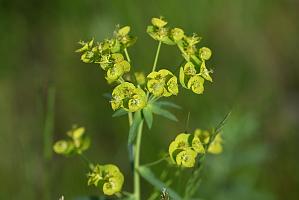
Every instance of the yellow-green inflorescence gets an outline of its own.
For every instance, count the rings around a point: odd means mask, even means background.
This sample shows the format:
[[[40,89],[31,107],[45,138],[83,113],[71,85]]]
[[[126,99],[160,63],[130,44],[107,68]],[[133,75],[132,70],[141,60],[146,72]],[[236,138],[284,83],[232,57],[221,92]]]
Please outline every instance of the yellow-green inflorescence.
[[[107,195],[113,195],[117,193],[121,192],[124,181],[124,177],[122,173],[117,166],[110,164],[104,165],[100,165],[98,164],[94,166],[91,166],[91,171],[87,174],[88,178],[88,185],[93,185],[100,188],[106,196]]]
[[[116,109],[122,108],[130,112],[135,112],[145,107],[147,102],[147,97],[144,91],[140,88],[134,86],[134,84],[128,82],[124,82],[119,85],[115,87],[112,93],[112,97],[111,104],[113,110],[118,110]]]
[[[136,38],[129,35],[130,29],[129,25],[118,29],[114,33],[114,37],[110,39],[107,39],[99,43],[95,43],[93,39],[88,42],[82,42],[84,41],[79,42],[81,48],[76,51],[82,53],[81,60],[85,63],[93,63],[98,64],[102,69],[106,71],[106,79],[108,83],[112,83],[118,80],[120,80],[125,73],[129,72],[131,67],[129,62],[124,58],[123,54],[123,50],[128,47],[132,45],[136,40]]]
[[[78,127],[80,128],[75,127],[66,133],[69,138],[65,140],[60,140],[55,143],[53,147],[54,151],[59,154],[66,155],[80,154],[82,153],[89,148],[90,144],[90,139],[86,136],[84,135],[85,129],[84,127]]]
[[[151,23],[147,28],[147,33],[154,39],[164,44],[171,45],[176,45],[182,54],[184,61],[177,76],[167,69],[155,70],[156,67],[153,67],[153,71],[146,75],[142,72],[137,72],[130,74],[131,67],[130,58],[126,49],[135,43],[136,38],[130,35],[131,28],[129,26],[117,27],[112,38],[97,43],[93,40],[86,42],[78,42],[82,47],[76,51],[81,53],[81,60],[86,63],[91,63],[98,64],[106,73],[105,77],[109,84],[114,83],[118,84],[114,89],[112,93],[111,105],[114,111],[121,108],[130,112],[135,112],[144,108],[148,101],[148,93],[155,97],[167,97],[179,94],[179,88],[178,81],[184,88],[192,90],[195,94],[202,94],[204,91],[204,84],[205,80],[212,82],[212,78],[210,75],[212,71],[207,69],[206,65],[206,61],[210,59],[212,53],[210,49],[206,47],[198,47],[201,38],[194,34],[190,36],[186,35],[184,30],[180,28],[170,28],[166,20],[161,17],[159,18],[152,18]]]
[[[157,72],[155,71],[150,73],[147,77],[147,85],[148,91],[154,95],[154,96],[159,97],[161,96],[168,97],[172,95],[176,95],[178,94],[178,90],[177,77],[173,75],[171,71],[164,69],[162,69]]]
[[[179,79],[181,84],[184,88],[192,90],[195,94],[202,94],[204,91],[204,81],[206,80],[212,82],[212,77],[209,75],[213,72],[207,69],[206,65],[206,61],[210,59],[212,52],[209,48],[205,47],[198,48],[201,38],[194,34],[190,36],[186,35],[183,29],[179,28],[171,28],[167,27],[168,22],[161,18],[152,18],[152,25],[149,25],[147,29],[148,34],[154,39],[168,45],[177,45],[186,63],[181,66],[180,70]]]
[[[214,154],[218,154],[222,152],[222,141],[220,133],[217,135],[213,141],[210,141],[212,135],[208,131],[197,129],[192,134],[188,133],[181,133],[176,136],[175,140],[170,143],[169,148],[169,154],[172,162],[177,165],[188,168],[194,167],[197,157],[206,153],[207,152]]]
[[[118,167],[112,164],[100,165],[95,165],[88,163],[91,169],[91,170],[88,174],[88,185],[93,185],[97,186],[102,190],[104,194],[109,195],[113,195],[120,192],[122,188],[124,181],[124,177]],[[66,132],[69,139],[64,140],[60,140],[55,143],[53,147],[54,151],[58,154],[66,155],[67,156],[77,154],[82,156],[83,152],[88,149],[89,145],[90,145],[90,141],[88,137],[84,135],[85,131],[85,127],[73,127],[70,131]],[[85,160],[88,162],[90,161]],[[85,156],[84,157],[86,160]]]

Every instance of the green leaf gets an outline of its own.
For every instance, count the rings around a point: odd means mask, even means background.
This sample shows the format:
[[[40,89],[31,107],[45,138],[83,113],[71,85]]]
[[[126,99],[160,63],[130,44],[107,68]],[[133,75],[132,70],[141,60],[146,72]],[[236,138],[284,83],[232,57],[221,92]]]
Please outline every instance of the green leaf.
[[[228,112],[224,118],[216,127],[214,133],[215,135],[220,132],[226,123],[232,111],[231,111],[229,112]]]
[[[143,110],[143,115],[147,125],[149,129],[151,129],[153,121],[153,116],[152,109],[150,104],[148,104]]]
[[[112,117],[119,117],[127,114],[128,112],[126,110],[122,109],[119,109],[113,113]]]
[[[155,104],[159,106],[163,106],[177,109],[182,109],[182,107],[172,102],[168,101],[157,101]]]
[[[128,145],[134,144],[133,143],[136,137],[138,129],[139,126],[142,121],[141,111],[136,111],[138,112],[135,112],[132,124],[130,127],[128,139]]]
[[[156,105],[152,105],[152,112],[156,114],[164,117],[170,120],[175,121],[177,122],[178,120],[175,115],[170,112],[169,111],[162,108]]]
[[[170,197],[171,197],[176,200],[180,200],[182,199],[179,194],[178,194],[173,190],[170,188],[164,183],[157,178],[155,176],[152,171],[148,168],[144,166],[140,166],[138,170],[141,176],[156,188],[156,189],[161,190],[163,189],[161,188],[166,188],[168,193],[169,193]]]

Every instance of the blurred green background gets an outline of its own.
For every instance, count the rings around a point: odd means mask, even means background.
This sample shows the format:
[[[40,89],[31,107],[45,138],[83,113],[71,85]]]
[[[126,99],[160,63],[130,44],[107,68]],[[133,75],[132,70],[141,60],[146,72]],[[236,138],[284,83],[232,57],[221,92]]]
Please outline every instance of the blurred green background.
[[[249,1],[231,0],[142,1],[124,0],[115,1],[77,0],[32,0],[22,1],[0,0],[0,6],[0,155],[0,199],[57,199],[63,194],[67,199],[73,199],[79,196],[98,195],[99,191],[86,185],[86,167],[78,157],[66,158],[51,154],[51,145],[53,141],[64,137],[64,133],[74,124],[85,126],[93,141],[90,149],[87,153],[91,160],[102,163],[113,163],[119,165],[126,177],[125,189],[131,191],[132,175],[127,157],[126,141],[128,129],[127,118],[111,118],[112,111],[103,94],[111,91],[111,86],[107,85],[102,71],[96,66],[84,64],[74,52],[80,39],[87,40],[93,37],[98,41],[111,36],[116,24],[131,25],[133,34],[138,37],[138,41],[129,51],[135,67],[139,70],[150,71],[157,43],[144,32],[152,16],[164,16],[171,26],[183,27],[190,34],[195,32],[203,37],[201,45],[210,47],[213,51],[213,58],[208,64],[214,71],[214,84],[206,84],[205,94],[199,96],[185,90],[176,98],[171,98],[185,109],[174,111],[181,123],[173,123],[157,116],[152,131],[145,130],[142,146],[142,163],[157,159],[177,133],[185,129],[187,114],[191,110],[191,116],[189,125],[191,130],[198,127],[211,128],[231,109],[232,115],[225,128],[224,137],[225,141],[223,154],[219,156],[210,156],[204,172],[204,177],[197,195],[208,200],[260,200],[299,199],[299,163],[298,158],[299,132],[299,39],[299,2],[295,0],[253,0]],[[177,48],[162,46],[158,67],[169,67],[176,66],[182,61]],[[143,191],[145,196],[153,190],[145,182]]]

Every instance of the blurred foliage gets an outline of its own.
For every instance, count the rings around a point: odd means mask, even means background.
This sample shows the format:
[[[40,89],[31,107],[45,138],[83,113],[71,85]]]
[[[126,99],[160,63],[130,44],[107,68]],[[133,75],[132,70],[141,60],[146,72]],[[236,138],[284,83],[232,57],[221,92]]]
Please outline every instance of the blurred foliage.
[[[74,158],[65,159],[57,156],[51,156],[46,148],[52,140],[50,130],[54,130],[54,140],[58,139],[73,124],[84,125],[88,133],[94,140],[88,156],[99,163],[112,162],[117,164],[126,174],[125,189],[131,191],[132,176],[127,156],[126,143],[128,129],[126,118],[111,118],[112,112],[103,94],[111,90],[105,83],[102,72],[98,68],[81,63],[75,51],[77,41],[94,37],[98,40],[109,37],[116,24],[131,25],[133,34],[138,36],[137,43],[130,51],[134,66],[149,73],[154,56],[151,52],[156,48],[156,43],[144,33],[151,17],[163,15],[171,22],[186,27],[186,31],[199,33],[203,38],[202,45],[206,44],[214,50],[211,64],[214,68],[214,83],[202,97],[182,91],[189,99],[182,97],[176,101],[186,111],[191,111],[189,127],[193,131],[196,127],[212,128],[233,107],[232,117],[224,131],[224,154],[209,159],[209,164],[205,168],[204,178],[197,193],[205,199],[228,200],[241,199],[299,199],[299,162],[296,154],[299,141],[298,131],[299,111],[299,61],[299,23],[298,0],[261,0],[241,1],[235,0],[219,1],[215,0],[181,1],[136,1],[130,0],[100,1],[92,0],[86,1],[32,0],[22,1],[0,0],[0,53],[1,57],[0,72],[0,199],[58,199],[62,194],[67,199],[74,199],[79,196],[95,196],[99,194],[98,190],[88,188],[85,184],[84,164]],[[157,117],[160,123],[154,124],[150,135],[145,132],[142,146],[142,162],[149,162],[158,158],[161,152],[165,152],[169,143],[176,134],[186,129],[186,123],[174,123]],[[178,68],[180,58],[176,49],[162,45],[158,66]],[[177,109],[176,114],[181,122],[187,121],[184,112]],[[51,102],[51,90],[55,90],[55,103]],[[144,195],[148,194],[153,190],[149,186]],[[174,66],[164,66],[169,63]],[[54,105],[54,111],[49,110]]]

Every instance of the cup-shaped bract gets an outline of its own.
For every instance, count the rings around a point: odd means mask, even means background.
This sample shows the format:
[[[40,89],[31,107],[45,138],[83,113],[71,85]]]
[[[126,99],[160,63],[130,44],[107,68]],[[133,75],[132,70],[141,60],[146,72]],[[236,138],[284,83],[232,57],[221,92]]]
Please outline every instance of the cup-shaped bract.
[[[88,173],[88,185],[93,185],[98,187],[101,188],[104,194],[109,196],[121,192],[124,181],[124,177],[122,173],[117,166],[110,164],[106,164],[108,165],[97,165],[92,167],[91,172]]]
[[[64,140],[60,140],[55,143],[53,147],[53,150],[58,154],[67,155],[67,156],[75,154],[80,154],[88,149],[90,145],[90,139],[86,136],[84,135],[85,129],[84,127],[78,127],[80,128],[75,127],[68,131],[67,134],[69,137],[69,139]]]
[[[162,97],[160,96],[168,97],[172,95],[176,95],[178,94],[178,90],[177,77],[170,72],[171,71],[164,69],[162,69],[157,72],[155,71],[150,73],[147,77],[147,88],[150,93],[157,97]]]
[[[134,84],[128,82],[124,82],[119,85],[115,87],[112,93],[112,97],[111,104],[113,110],[118,110],[116,109],[122,108],[130,112],[135,112],[145,107],[147,102],[147,98],[145,92],[140,88],[134,86]]]
[[[222,153],[223,149],[223,148],[222,144],[223,140],[221,136],[221,134],[217,134],[213,141],[211,143],[208,149],[208,152],[214,154],[218,154]]]

